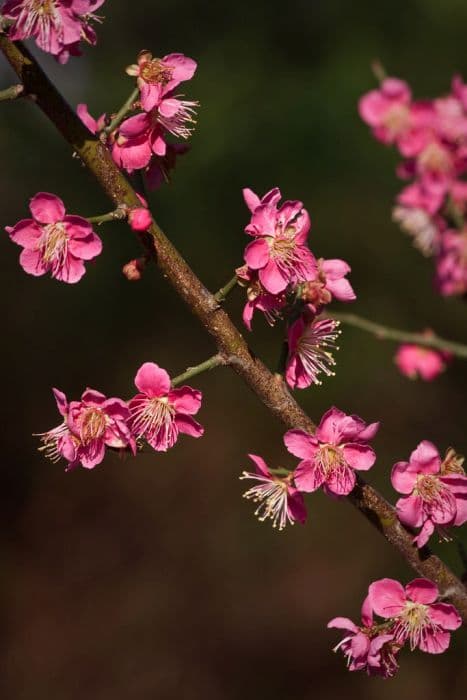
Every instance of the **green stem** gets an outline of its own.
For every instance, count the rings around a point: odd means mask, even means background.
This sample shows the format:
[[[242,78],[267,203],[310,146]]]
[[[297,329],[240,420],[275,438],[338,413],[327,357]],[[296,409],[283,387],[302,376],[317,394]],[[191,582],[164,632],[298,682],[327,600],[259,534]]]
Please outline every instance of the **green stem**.
[[[372,62],[371,66],[372,72],[380,84],[387,78],[387,73],[383,65],[379,59],[376,59]]]
[[[104,129],[104,133],[109,134],[113,132],[120,124],[125,118],[128,113],[132,108],[139,95],[139,89],[135,88],[129,97],[125,102],[120,109],[116,114],[108,126]]]
[[[17,84],[5,89],[0,91],[0,101],[12,100],[16,99],[21,96],[24,91],[24,86],[21,84]]]
[[[100,225],[103,223],[112,221],[125,219],[127,215],[126,207],[122,206],[117,208],[111,212],[102,215],[91,217],[87,217],[87,220],[91,223]]]
[[[212,369],[218,366],[226,364],[225,360],[221,354],[217,354],[202,363],[194,367],[190,367],[183,373],[174,378],[171,383],[174,387],[183,383],[184,382],[201,373]]]
[[[238,280],[237,275],[233,276],[227,284],[219,289],[217,293],[214,294],[214,297],[217,302],[221,303],[233,289],[237,284]]]
[[[292,471],[285,468],[280,467],[278,468],[270,468],[269,471],[273,474],[277,476],[289,476],[292,472]]]
[[[460,343],[446,340],[434,334],[413,333],[407,332],[382,325],[361,317],[355,314],[347,313],[332,313],[333,318],[345,324],[356,327],[364,331],[371,333],[379,339],[411,343],[436,349],[440,351],[446,351],[462,358],[467,359],[467,346]]]

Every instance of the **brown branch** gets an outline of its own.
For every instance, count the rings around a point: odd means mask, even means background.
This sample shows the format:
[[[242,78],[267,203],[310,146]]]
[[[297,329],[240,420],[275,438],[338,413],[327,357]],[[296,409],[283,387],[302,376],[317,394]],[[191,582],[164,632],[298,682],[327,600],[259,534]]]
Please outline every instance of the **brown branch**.
[[[164,276],[213,338],[222,357],[256,394],[265,406],[289,428],[299,428],[312,432],[315,426],[288,391],[283,380],[273,375],[249,349],[244,339],[214,297],[204,286],[155,222],[148,235],[141,237],[145,247],[156,257],[158,265]],[[133,188],[116,166],[104,144],[92,136],[24,47],[0,35],[0,48],[24,85],[28,93],[36,95],[36,103],[56,126],[66,140],[87,166],[115,205],[138,206],[139,201]],[[436,582],[442,594],[454,603],[467,624],[467,591],[461,582],[440,559],[425,549],[419,551],[412,545],[412,536],[398,521],[394,508],[377,492],[360,479],[349,499],[401,554],[418,573]]]

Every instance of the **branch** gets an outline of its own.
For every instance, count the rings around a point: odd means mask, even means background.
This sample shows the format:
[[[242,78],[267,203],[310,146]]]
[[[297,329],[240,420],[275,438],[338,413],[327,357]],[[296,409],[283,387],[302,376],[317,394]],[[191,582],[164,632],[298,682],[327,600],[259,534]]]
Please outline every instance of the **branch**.
[[[156,223],[154,223],[148,236],[143,238],[143,245],[154,254],[161,272],[215,341],[220,355],[247,384],[274,416],[280,419],[285,426],[313,432],[316,427],[289,393],[283,380],[273,375],[258,358],[253,355],[242,336],[211,293],[206,289]],[[101,142],[93,137],[55,88],[26,49],[19,43],[14,44],[0,34],[0,48],[28,91],[37,95],[37,104],[55,125],[74,151],[76,151],[115,205],[139,206],[139,201],[135,191],[114,163],[109,152]],[[467,591],[461,582],[440,559],[429,552],[426,548],[420,551],[414,547],[410,533],[399,523],[394,508],[374,489],[361,480],[349,499],[420,574],[436,582],[442,594],[451,599],[467,624]]]
[[[460,343],[446,340],[432,333],[412,333],[393,328],[374,322],[351,313],[335,313],[333,312],[331,316],[342,323],[359,328],[374,335],[379,339],[388,340],[399,342],[411,343],[422,346],[436,349],[440,351],[445,351],[462,358],[467,359],[467,346]]]

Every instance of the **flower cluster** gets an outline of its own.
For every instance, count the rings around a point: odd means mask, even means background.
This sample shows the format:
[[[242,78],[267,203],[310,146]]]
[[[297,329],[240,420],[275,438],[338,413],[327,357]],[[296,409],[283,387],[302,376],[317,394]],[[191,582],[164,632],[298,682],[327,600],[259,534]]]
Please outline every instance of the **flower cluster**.
[[[102,252],[102,242],[93,230],[89,221],[79,216],[66,214],[64,203],[59,197],[49,193],[40,192],[30,200],[30,210],[33,218],[22,220],[12,227],[7,226],[6,230],[10,236],[11,240],[23,248],[20,258],[20,264],[27,273],[36,276],[41,276],[49,272],[53,278],[69,283],[77,283],[85,273],[84,261],[92,260]]]
[[[448,539],[444,529],[453,526],[459,526],[467,522],[467,477],[463,469],[463,458],[457,455],[451,447],[442,460],[435,446],[430,442],[425,440],[420,443],[412,453],[408,462],[399,462],[394,465],[391,476],[392,485],[403,497],[396,502],[397,515],[402,523],[413,528],[422,528],[414,538],[414,542],[419,548],[425,545],[436,528],[444,539]]]
[[[386,578],[374,582],[369,586],[368,593],[362,607],[360,627],[348,618],[337,617],[328,622],[328,628],[337,628],[345,631],[345,637],[335,646],[334,651],[341,650],[346,658],[349,671],[365,670],[368,675],[375,675],[387,678],[394,676],[398,669],[398,653],[407,644],[412,651],[418,647],[421,651],[434,654],[442,653],[448,649],[450,641],[450,633],[461,626],[462,620],[456,608],[450,604],[439,602],[440,595],[437,586],[430,580],[422,578],[412,580],[405,588],[396,580]],[[382,619],[376,621],[375,615]]]
[[[371,127],[374,136],[383,143],[395,145],[404,160],[396,170],[401,179],[412,180],[398,195],[393,217],[405,232],[412,236],[415,245],[425,256],[434,256],[436,268],[435,283],[441,295],[464,295],[467,290],[467,230],[464,219],[467,212],[467,183],[465,179],[467,172],[467,87],[458,76],[454,76],[450,94],[431,100],[415,101],[406,82],[395,78],[384,78],[379,88],[364,95],[359,102],[360,117]]]
[[[444,371],[448,363],[452,360],[452,356],[449,352],[436,350],[426,347],[410,343],[403,343],[399,347],[396,353],[394,360],[401,373],[411,379],[415,379],[418,377],[426,381],[432,381]]]
[[[301,388],[320,383],[318,378],[321,373],[331,376],[334,360],[331,352],[339,335],[338,322],[332,319],[318,319],[319,314],[333,298],[347,302],[356,298],[352,288],[346,277],[351,268],[344,261],[316,259],[306,243],[311,226],[309,214],[300,201],[286,201],[280,205],[281,191],[276,187],[260,198],[248,188],[243,191],[245,201],[251,213],[251,219],[244,231],[253,239],[246,247],[244,255],[245,265],[236,270],[239,283],[247,287],[247,300],[243,314],[244,323],[250,331],[254,311],[262,311],[270,324],[280,317],[288,320],[288,355],[286,373],[286,380],[291,388]]]
[[[6,0],[0,9],[0,13],[8,20],[12,22],[8,32],[10,40],[21,40],[33,38],[40,49],[51,54],[61,63],[66,63],[70,56],[80,56],[80,42],[84,41],[92,45],[96,44],[97,38],[91,22],[101,20],[94,13],[106,0]]]
[[[241,479],[249,478],[258,482],[244,494],[245,498],[253,500],[259,504],[255,513],[261,521],[270,518],[274,526],[281,530],[288,524],[297,521],[304,523],[306,518],[306,509],[302,493],[311,493],[322,487],[324,492],[333,497],[347,496],[354,488],[356,481],[355,470],[369,470],[374,464],[376,457],[372,448],[367,444],[375,435],[379,426],[378,422],[367,425],[357,416],[347,415],[337,408],[333,407],[324,414],[314,436],[302,430],[289,430],[284,436],[284,443],[289,453],[302,460],[292,472],[282,468],[270,470],[262,458],[255,455],[249,455],[256,467],[256,472],[243,472]]]
[[[168,373],[154,363],[147,362],[140,367],[135,378],[135,384],[139,392],[129,402],[118,398],[107,398],[101,392],[87,388],[79,401],[68,401],[64,393],[56,389],[53,390],[59,412],[63,419],[60,425],[40,435],[42,445],[40,449],[54,462],[62,458],[68,462],[67,471],[80,465],[90,470],[102,462],[107,447],[120,452],[136,453],[137,447],[142,447],[145,442],[157,451],[166,451],[175,444],[180,433],[200,438],[205,430],[193,417],[201,407],[202,393],[187,386],[173,389]]]

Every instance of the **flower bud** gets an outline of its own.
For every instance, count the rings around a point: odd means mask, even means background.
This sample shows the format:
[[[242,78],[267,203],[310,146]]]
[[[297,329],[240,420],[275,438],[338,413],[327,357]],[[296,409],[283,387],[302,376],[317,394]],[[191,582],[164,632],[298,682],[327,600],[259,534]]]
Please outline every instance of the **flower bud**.
[[[134,231],[138,231],[140,232],[147,231],[150,227],[152,223],[152,218],[150,213],[148,209],[143,207],[138,207],[130,210],[128,217],[129,224]]]
[[[138,281],[142,278],[142,274],[144,270],[146,264],[144,258],[137,259],[133,259],[123,266],[122,271],[125,277],[130,281]]]

